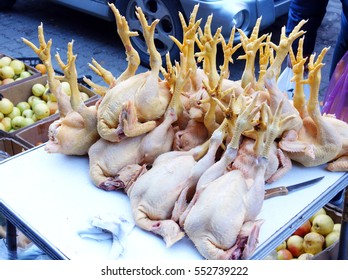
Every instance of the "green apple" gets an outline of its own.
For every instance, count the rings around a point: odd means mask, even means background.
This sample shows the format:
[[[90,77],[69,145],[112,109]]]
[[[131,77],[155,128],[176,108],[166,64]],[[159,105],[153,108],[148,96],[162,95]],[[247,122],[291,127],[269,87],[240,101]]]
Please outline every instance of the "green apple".
[[[19,102],[16,106],[21,112],[22,114],[24,110],[29,109],[30,109],[30,105],[29,103],[25,101],[23,101]]]
[[[35,121],[30,117],[26,117],[25,119],[24,117],[23,125],[24,123],[24,127],[28,126],[35,123]]]
[[[325,236],[331,232],[333,231],[334,223],[333,219],[328,215],[326,214],[319,214],[313,219],[311,231],[314,231],[324,236]]]
[[[22,112],[22,116],[26,118],[32,118],[33,114],[34,114],[32,110],[33,109],[27,109]]]
[[[80,92],[80,95],[83,101],[85,101],[89,99],[89,98],[88,94],[84,92]]]
[[[36,100],[41,100],[40,97],[39,97],[32,95],[28,98],[28,100],[27,101],[32,108],[33,106],[33,102]]]
[[[13,118],[11,123],[12,127],[12,128],[16,130],[24,127],[25,125],[24,120],[25,122],[25,118],[22,116],[17,116]]]
[[[12,67],[10,66],[5,66],[0,69],[0,77],[3,79],[9,78],[13,78],[15,75],[15,73]]]
[[[56,96],[52,93],[48,91],[43,95],[47,96],[47,100],[48,100],[52,101],[57,102],[57,100]]]
[[[38,120],[40,120],[49,116],[50,114],[50,110],[48,106],[45,102],[41,102],[43,103],[38,103],[34,105],[33,110],[33,111],[36,116]]]
[[[341,224],[339,223],[335,223],[333,229],[333,231],[337,231],[340,232],[341,228]],[[1,120],[1,116],[0,118]]]
[[[67,82],[63,81],[62,83],[61,81],[61,87],[64,93],[68,95],[69,96],[71,95],[71,91],[70,84]]]
[[[12,128],[11,122],[12,122],[11,118],[7,117],[4,117],[1,121],[1,122],[5,128],[5,132],[6,130],[7,132],[11,130]]]
[[[12,111],[8,114],[6,115],[12,119],[17,116],[20,116],[21,114],[21,112],[19,108],[17,107],[13,107]]]
[[[5,115],[9,114],[12,110],[14,106],[12,102],[8,99],[4,97],[0,101],[0,112],[4,114]]]
[[[2,56],[4,57],[0,58],[0,68],[4,67],[5,66],[9,66],[12,60],[11,58],[7,56]]]
[[[0,121],[0,130],[5,131],[5,127]]]
[[[309,218],[311,219],[309,219],[312,224],[314,218],[315,218],[316,215],[322,214],[326,214],[326,210],[324,208],[320,208],[314,215],[311,215],[313,216]]]
[[[13,59],[15,60],[12,60],[9,66],[13,69],[16,75],[20,75],[25,69],[25,64],[21,61],[17,59]]]
[[[47,103],[45,101],[40,98],[36,99],[34,99],[31,106],[32,108],[33,110],[35,106],[40,103]]]
[[[339,240],[340,236],[340,232],[338,231],[333,231],[331,232],[327,235],[325,237],[325,244],[326,248],[330,247],[332,245],[337,241]]]
[[[26,78],[31,76],[31,73],[27,71],[22,71],[24,72],[21,72],[19,77],[22,78]]]
[[[46,89],[45,86],[39,83],[37,83],[32,86],[32,93],[33,95],[38,97],[42,96],[45,92]]]
[[[0,112],[0,121],[5,117],[3,113]]]

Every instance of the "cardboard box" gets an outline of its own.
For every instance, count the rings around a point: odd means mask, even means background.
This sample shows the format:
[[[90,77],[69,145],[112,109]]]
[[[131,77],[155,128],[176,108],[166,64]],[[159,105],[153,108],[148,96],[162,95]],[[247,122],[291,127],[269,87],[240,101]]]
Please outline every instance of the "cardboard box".
[[[0,161],[1,161],[9,157],[13,156],[22,152],[29,149],[27,147],[18,141],[14,139],[5,137],[1,137],[0,140]]]
[[[317,254],[313,257],[313,260],[337,260],[338,256],[339,246],[339,240],[338,240],[331,246],[325,249],[321,252]],[[327,214],[333,219],[334,223],[340,223],[341,225],[342,219],[342,210],[339,208],[332,206],[327,205],[323,208],[325,208]]]
[[[30,148],[32,148],[48,141],[48,131],[49,127],[54,121],[58,119],[58,117],[56,118],[51,118],[43,122],[38,123],[35,125],[24,128],[15,133],[15,138],[26,146]]]
[[[32,95],[31,90],[32,86],[37,83],[40,83],[44,85],[47,83],[47,75],[43,75],[34,79],[29,80],[20,84],[9,87],[8,88],[0,89],[0,94],[4,97],[8,98],[12,101],[14,105],[21,101],[26,101]],[[90,98],[84,102],[88,106],[94,105],[99,98],[100,97],[91,90],[85,86],[79,83],[79,90],[85,92]],[[3,132],[4,135],[8,137],[15,137],[16,134],[24,129],[38,125],[44,122],[59,118],[59,114],[57,113],[46,118],[38,121],[31,125],[24,128],[19,129],[11,133]]]
[[[41,72],[39,71],[34,67],[24,62],[25,66],[25,70],[31,73],[32,75],[28,77],[11,83],[6,85],[0,85],[0,89],[4,89],[20,84],[29,80],[34,79],[38,77],[42,76]],[[12,60],[16,59],[8,55],[0,53],[0,58],[6,56],[10,57]]]

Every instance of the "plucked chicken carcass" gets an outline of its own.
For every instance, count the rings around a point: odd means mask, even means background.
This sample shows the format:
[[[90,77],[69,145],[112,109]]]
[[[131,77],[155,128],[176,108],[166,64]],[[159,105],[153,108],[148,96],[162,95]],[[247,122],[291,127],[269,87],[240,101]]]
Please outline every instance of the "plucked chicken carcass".
[[[102,138],[111,142],[119,142],[126,137],[133,137],[151,131],[156,125],[155,121],[161,118],[165,111],[170,101],[170,86],[168,82],[159,78],[159,73],[162,62],[161,57],[156,48],[154,42],[154,34],[158,19],[149,26],[144,15],[139,7],[136,7],[136,14],[142,26],[143,30],[144,38],[148,46],[150,57],[150,64],[151,70],[143,73],[132,76],[108,90],[99,105],[97,114],[98,122],[97,126],[98,132]],[[132,127],[124,126],[119,127],[119,116],[122,110],[123,104],[130,100],[134,104],[139,122]]]
[[[264,198],[264,187],[265,181],[264,176],[268,161],[267,159],[271,143],[282,133],[282,127],[290,118],[281,119],[281,110],[282,102],[274,117],[264,102],[261,108],[262,117],[258,126],[257,151],[260,153],[253,167],[255,176],[253,180],[246,180],[243,175],[239,170],[233,170],[202,186],[196,193],[193,199],[194,203],[192,207],[189,211],[184,221],[184,230],[189,237],[194,243],[200,253],[207,259],[246,259],[251,256],[257,245],[258,234],[263,221],[256,219],[262,207]]]
[[[220,134],[213,136],[207,153],[207,142],[188,151],[173,151],[160,155],[155,161],[151,169],[139,178],[131,188],[127,191],[130,201],[136,225],[143,229],[160,235],[164,240],[168,248],[173,244],[181,239],[185,235],[175,221],[171,219],[172,213],[175,203],[186,184],[187,178],[192,178],[192,173],[196,172],[200,173],[199,169],[204,169],[204,166],[215,161],[215,152],[220,145],[224,134],[220,132]]]
[[[177,223],[170,218],[176,201],[183,188],[187,186],[187,179],[195,181],[198,180],[199,176],[206,167],[214,163],[216,151],[220,145],[224,137],[224,131],[217,131],[211,141],[195,147],[187,151],[173,151],[161,154],[153,163],[152,168],[138,179],[135,184],[126,190],[130,200],[134,219],[137,225],[145,230],[153,232],[163,237],[168,247],[182,238],[184,234]],[[182,67],[177,64],[174,71],[176,73],[173,96],[171,102],[168,107],[166,114],[173,112],[177,115],[182,114],[182,105],[180,105],[180,96],[182,91],[189,79],[191,72],[186,70],[187,61],[181,55],[182,61],[181,60]]]
[[[139,164],[139,169],[141,169],[140,165],[147,164],[152,164],[158,156],[171,150],[173,144],[174,134],[174,129],[172,125],[177,121],[179,115],[181,115],[183,110],[180,101],[180,95],[189,78],[190,71],[186,67],[186,59],[182,56],[181,65],[177,62],[175,68],[168,64],[167,74],[171,72],[171,80],[173,84],[172,91],[172,97],[164,116],[159,122],[155,128],[149,132],[141,135],[127,138],[120,142],[111,142],[102,138],[91,147],[89,152],[90,164],[90,176],[95,185],[99,188],[109,191],[119,189],[127,185],[124,180],[129,178],[121,175],[123,171],[129,172],[127,168],[128,164],[132,166]],[[135,126],[139,123],[136,106],[130,99],[123,106],[120,114],[119,125],[123,127],[131,127]],[[132,176],[131,181],[134,181]]]
[[[22,39],[28,46],[32,48],[45,65],[47,69],[48,81],[49,87],[52,93],[57,97],[60,119],[53,122],[49,128],[49,140],[45,146],[45,150],[50,153],[61,153],[69,155],[86,155],[91,145],[100,138],[96,129],[97,121],[97,114],[95,106],[86,106],[81,97],[78,87],[76,68],[75,64],[76,58],[72,50],[73,42],[69,43],[67,55],[68,60],[67,65],[63,63],[58,54],[56,56],[58,62],[64,73],[64,78],[69,82],[71,90],[71,95],[70,99],[63,91],[59,81],[55,78],[55,74],[52,65],[50,52],[52,41],[50,40],[46,43],[43,32],[43,25],[38,26],[38,34],[40,47],[37,47],[26,39]]]
[[[167,118],[163,122],[150,132],[137,136],[127,138],[120,142],[111,142],[101,138],[94,144],[91,147],[88,153],[90,161],[89,164],[89,173],[93,182],[97,187],[108,191],[120,189],[124,189],[129,184],[129,180],[133,183],[135,175],[144,173],[143,172],[142,164],[152,164],[155,158],[161,154],[171,150],[174,136],[174,130],[171,125],[177,117],[173,114],[167,114]],[[136,114],[135,106],[129,100],[123,107],[123,111],[120,116],[131,116]],[[132,165],[134,170],[134,175],[130,175],[127,166]],[[127,176],[123,176],[123,172],[127,172]],[[136,167],[139,163],[140,165]]]
[[[202,177],[206,179],[202,181],[212,180],[224,173],[224,167],[222,163],[227,162],[227,157],[230,153],[225,151],[223,159],[215,160],[219,158],[216,154],[214,158],[210,158],[210,161],[202,160],[199,161],[188,178],[182,183],[182,190],[175,204],[172,214],[172,219],[178,222],[182,227],[182,222],[186,216],[189,208],[192,207],[193,203],[191,199],[193,195],[201,185]],[[250,115],[246,118],[247,122],[238,122],[237,114],[233,113],[232,103],[235,107],[234,100],[232,97],[228,109],[224,108],[225,118],[221,125],[214,131],[212,136],[213,138],[222,133],[224,137],[220,140],[223,141],[233,129],[235,137],[239,139],[237,135],[241,136],[242,131],[247,127],[257,112],[257,110],[251,111],[251,109],[255,103],[248,107],[243,116]],[[239,99],[243,98],[239,95]]]
[[[324,65],[322,61],[328,49],[324,48],[315,62],[315,55],[311,55],[308,65],[308,79],[303,80],[303,76],[295,74],[294,78],[298,89],[298,84],[308,83],[310,86],[310,94],[307,104],[302,90],[295,91],[294,96],[294,103],[303,119],[303,125],[298,133],[294,132],[290,133],[279,142],[280,148],[289,153],[289,157],[293,160],[300,163],[305,166],[315,166],[328,163],[328,169],[334,171],[348,171],[346,158],[348,150],[348,124],[331,116],[322,115],[320,111],[320,107],[318,98],[319,94],[319,89],[321,78],[321,69]],[[303,68],[303,58],[300,54],[296,62],[293,56],[293,63],[300,64],[294,67]]]
[[[227,172],[228,165],[231,164],[236,157],[240,140],[244,131],[251,128],[255,123],[253,119],[260,109],[255,105],[258,101],[256,97],[247,107],[246,104],[246,99],[243,95],[239,95],[237,99],[232,95],[228,108],[224,108],[222,104],[218,102],[224,112],[225,116],[224,122],[219,126],[227,133],[226,138],[230,141],[226,148],[226,149],[222,156],[213,164],[207,167],[198,179],[196,183],[190,185],[183,190],[179,197],[174,210],[172,218],[177,221],[183,227],[183,222],[186,218],[187,215],[194,204],[197,197],[196,195],[203,186],[213,181]]]

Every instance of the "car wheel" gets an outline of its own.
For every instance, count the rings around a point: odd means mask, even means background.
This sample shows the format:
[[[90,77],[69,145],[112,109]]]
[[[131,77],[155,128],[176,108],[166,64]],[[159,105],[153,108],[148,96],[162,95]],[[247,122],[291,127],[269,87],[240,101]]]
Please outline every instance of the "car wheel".
[[[175,43],[170,39],[169,35],[172,35],[180,41],[182,40],[183,34],[182,27],[179,16],[180,4],[177,0],[129,0],[125,10],[125,16],[128,22],[130,30],[137,31],[140,35],[131,38],[134,48],[138,51],[142,64],[149,67],[149,55],[147,51],[148,48],[142,34],[142,29],[138,19],[135,13],[135,6],[141,7],[141,8],[149,24],[153,22],[156,18],[161,21],[157,24],[154,39],[156,48],[161,55],[164,64],[166,53],[169,52],[172,60],[178,60],[180,52]]]
[[[16,0],[1,0],[0,3],[0,10],[4,10],[5,9],[10,8],[15,4]]]

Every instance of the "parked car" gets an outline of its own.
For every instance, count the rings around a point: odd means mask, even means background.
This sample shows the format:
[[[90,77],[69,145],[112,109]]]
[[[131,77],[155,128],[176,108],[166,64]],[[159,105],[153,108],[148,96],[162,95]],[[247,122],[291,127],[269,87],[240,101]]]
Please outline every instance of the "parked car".
[[[181,11],[187,20],[195,5],[199,3],[199,7],[197,19],[202,18],[202,26],[204,26],[207,16],[213,13],[212,30],[215,30],[222,25],[222,35],[228,40],[232,26],[242,29],[248,36],[256,23],[257,18],[262,17],[260,29],[264,29],[274,23],[277,17],[281,16],[287,13],[290,4],[290,0],[128,0],[51,0],[51,1],[109,21],[114,21],[114,16],[107,3],[112,1],[120,11],[127,19],[130,29],[139,32],[140,36],[132,37],[134,48],[138,51],[143,64],[148,65],[149,61],[149,56],[147,52],[147,47],[143,37],[141,27],[135,13],[135,6],[141,7],[149,22],[159,18],[161,22],[157,25],[155,37],[155,44],[163,59],[168,51],[172,58],[179,58],[179,51],[176,45],[169,37],[170,34],[181,41],[183,34],[181,23],[177,12]],[[2,0],[3,5],[13,5],[16,0]],[[234,40],[239,41],[238,32]]]

